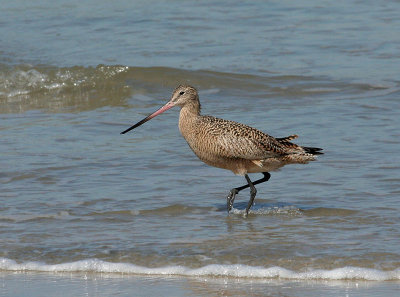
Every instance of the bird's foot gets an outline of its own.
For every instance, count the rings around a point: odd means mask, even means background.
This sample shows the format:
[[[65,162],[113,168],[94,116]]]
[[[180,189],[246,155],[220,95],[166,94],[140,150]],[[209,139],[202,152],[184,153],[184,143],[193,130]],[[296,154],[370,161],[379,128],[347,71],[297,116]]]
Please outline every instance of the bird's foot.
[[[230,212],[233,206],[234,200],[235,200],[235,196],[237,195],[239,191],[235,188],[233,188],[230,192],[228,196],[227,197],[227,209],[228,213]]]

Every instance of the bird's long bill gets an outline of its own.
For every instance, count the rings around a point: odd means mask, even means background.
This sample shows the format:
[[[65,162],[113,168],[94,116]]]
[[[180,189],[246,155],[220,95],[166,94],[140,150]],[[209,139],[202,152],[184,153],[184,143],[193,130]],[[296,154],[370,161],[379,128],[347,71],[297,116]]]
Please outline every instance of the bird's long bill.
[[[123,134],[124,134],[140,126],[146,122],[174,106],[174,104],[170,102],[167,103],[159,109],[145,118],[140,121],[134,125],[127,129],[120,133]]]

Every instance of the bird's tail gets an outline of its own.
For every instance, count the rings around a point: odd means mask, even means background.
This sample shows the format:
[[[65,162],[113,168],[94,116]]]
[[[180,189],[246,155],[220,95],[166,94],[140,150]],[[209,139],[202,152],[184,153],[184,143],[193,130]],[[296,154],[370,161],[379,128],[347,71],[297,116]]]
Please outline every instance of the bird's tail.
[[[325,153],[321,152],[323,150],[322,148],[310,147],[302,147],[305,151],[307,153],[314,155],[320,155]]]

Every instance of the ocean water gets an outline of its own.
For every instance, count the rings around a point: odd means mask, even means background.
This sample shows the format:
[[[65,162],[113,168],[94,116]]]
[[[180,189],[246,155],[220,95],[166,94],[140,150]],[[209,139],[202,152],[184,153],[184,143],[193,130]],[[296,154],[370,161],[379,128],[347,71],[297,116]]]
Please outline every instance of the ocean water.
[[[155,295],[168,290],[172,296],[224,295],[347,296],[376,295],[397,296],[400,285],[400,164],[398,154],[400,147],[399,3],[394,1],[334,2],[295,1],[264,2],[190,1],[56,1],[11,1],[0,4],[0,190],[0,296],[43,296],[39,288],[48,283],[48,295],[63,296]],[[245,184],[245,178],[203,164],[191,151],[177,129],[179,109],[172,109],[126,135],[119,133],[166,103],[176,85],[189,83],[199,89],[203,113],[248,124],[276,137],[298,134],[297,144],[324,148],[325,154],[307,165],[290,165],[272,174],[270,181],[257,186],[257,197],[248,217],[242,218],[250,194],[244,190],[238,195],[232,213],[226,213],[226,197],[231,188]]]

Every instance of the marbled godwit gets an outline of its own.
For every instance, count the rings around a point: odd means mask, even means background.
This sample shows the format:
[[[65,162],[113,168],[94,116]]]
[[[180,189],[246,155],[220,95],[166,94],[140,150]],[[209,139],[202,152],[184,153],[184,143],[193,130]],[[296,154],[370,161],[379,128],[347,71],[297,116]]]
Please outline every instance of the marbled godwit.
[[[227,197],[227,206],[228,212],[232,209],[235,196],[243,189],[250,187],[250,199],[246,208],[245,216],[247,216],[256,195],[255,185],[269,180],[270,176],[269,171],[276,170],[288,164],[306,163],[315,160],[315,155],[322,154],[321,148],[299,146],[291,142],[298,135],[293,135],[282,138],[275,138],[249,126],[234,122],[200,114],[200,104],[197,90],[193,86],[181,85],[175,89],[170,100],[164,106],[121,133],[124,134],[137,127],[174,106],[180,106],[179,129],[189,146],[199,159],[211,166],[230,170],[235,174],[242,175],[246,178],[247,184],[237,188],[233,188]],[[262,173],[264,177],[253,182],[249,178],[248,173]]]

